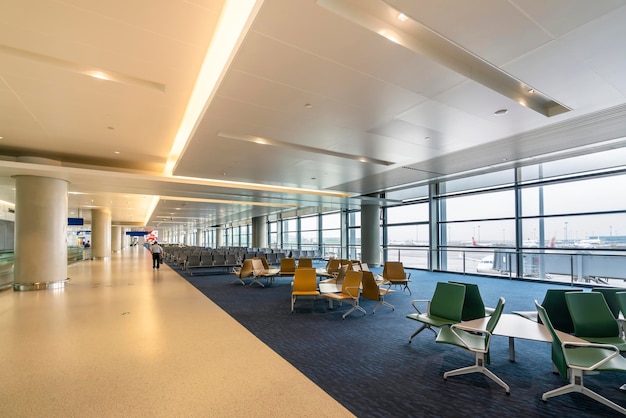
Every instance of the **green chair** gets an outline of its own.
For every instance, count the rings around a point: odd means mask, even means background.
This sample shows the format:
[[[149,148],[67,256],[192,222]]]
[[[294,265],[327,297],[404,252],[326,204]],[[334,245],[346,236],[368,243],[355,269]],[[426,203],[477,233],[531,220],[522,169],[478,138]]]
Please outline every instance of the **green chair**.
[[[545,393],[541,396],[544,403],[549,398],[573,392],[577,392],[585,395],[625,415],[626,409],[605,398],[597,393],[584,386],[584,372],[594,372],[609,371],[626,372],[626,359],[620,355],[620,351],[615,345],[573,342],[562,342],[551,323],[548,315],[545,309],[535,301],[539,317],[552,336],[552,361],[561,376],[565,378],[569,377],[569,384]]]
[[[613,315],[602,293],[596,292],[569,292],[565,294],[567,305],[573,321],[574,327],[574,335],[590,342],[594,343],[615,345],[621,351],[626,351],[626,339],[621,335],[621,331],[617,320]]]
[[[477,284],[454,281],[448,281],[452,283],[464,285],[466,288],[464,301],[462,315],[462,320],[467,321],[480,318],[491,315],[494,311],[494,308],[485,307],[484,303]]]
[[[491,371],[486,368],[485,364],[489,364],[489,353],[490,343],[493,332],[502,313],[505,302],[504,298],[501,297],[485,328],[472,328],[467,326],[462,323],[454,324],[449,327],[441,328],[435,342],[458,346],[475,354],[475,365],[445,372],[443,376],[445,381],[450,376],[460,375],[479,372],[482,373],[505,389],[507,395],[511,393],[509,386]]]
[[[408,338],[411,344],[412,338],[425,329],[430,329],[433,333],[438,334],[432,327],[439,328],[461,322],[466,288],[462,285],[453,283],[438,282],[431,300],[412,300],[412,305],[417,312],[409,314],[405,317],[422,323],[422,326]],[[427,303],[426,312],[422,312],[417,305],[420,303]]]
[[[622,288],[599,287],[595,287],[590,290],[593,292],[597,292],[602,293],[612,313],[615,318],[619,318],[620,306],[619,302],[615,293],[622,292],[626,289]]]
[[[567,333],[574,333],[574,325],[565,298],[565,294],[569,292],[582,292],[582,289],[566,288],[568,289],[548,289],[541,304],[547,312],[555,329]],[[541,321],[538,317],[537,311],[514,311],[513,313],[534,321],[541,323]]]

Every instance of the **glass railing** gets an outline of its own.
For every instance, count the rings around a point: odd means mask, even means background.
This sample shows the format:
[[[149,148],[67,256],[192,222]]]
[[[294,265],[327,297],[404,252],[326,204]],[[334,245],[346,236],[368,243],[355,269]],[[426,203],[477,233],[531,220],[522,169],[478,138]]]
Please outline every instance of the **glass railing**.
[[[13,285],[14,277],[14,250],[0,250],[0,289],[2,289]],[[67,256],[67,265],[90,258],[91,250],[89,249],[85,249],[81,246],[76,246],[74,247],[68,247]]]

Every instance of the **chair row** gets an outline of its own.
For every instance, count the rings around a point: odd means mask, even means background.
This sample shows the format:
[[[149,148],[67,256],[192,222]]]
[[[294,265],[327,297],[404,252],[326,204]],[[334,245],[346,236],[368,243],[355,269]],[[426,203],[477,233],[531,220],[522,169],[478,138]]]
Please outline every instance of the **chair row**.
[[[360,304],[361,297],[378,302],[371,313],[375,313],[378,308],[383,305],[387,306],[394,310],[394,306],[384,300],[385,296],[393,291],[387,287],[383,287],[377,282],[373,273],[367,270],[363,271],[351,270],[345,272],[345,276],[341,283],[341,290],[336,292],[329,293],[325,292],[321,292],[317,282],[317,274],[314,268],[296,268],[294,275],[294,279],[292,284],[291,305],[291,312],[293,312],[297,298],[307,297],[315,299],[319,297],[323,297],[330,301],[347,302],[350,306],[348,310],[342,315],[343,320],[354,311],[359,311],[366,315],[366,311]]]

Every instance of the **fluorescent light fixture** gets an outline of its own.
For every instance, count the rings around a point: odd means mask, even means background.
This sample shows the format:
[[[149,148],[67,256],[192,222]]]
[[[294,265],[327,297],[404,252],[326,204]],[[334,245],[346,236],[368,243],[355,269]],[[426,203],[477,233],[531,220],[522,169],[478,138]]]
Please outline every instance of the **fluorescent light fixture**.
[[[289,187],[268,185],[262,184],[230,181],[179,176],[173,176],[171,177],[165,177],[161,179],[163,181],[177,183],[204,185],[225,188],[231,188],[252,190],[267,191],[285,193],[312,195],[332,197],[342,198],[351,197],[351,193],[337,191],[309,189]]]
[[[318,5],[352,22],[416,53],[426,57],[468,78],[545,116],[549,117],[570,111],[571,109],[561,104],[499,68],[415,20],[408,18],[399,26],[398,18],[401,13],[382,0],[365,2],[345,0],[317,0]]]
[[[394,165],[394,162],[356,155],[332,151],[327,149],[318,148],[265,138],[251,135],[239,134],[221,131],[216,134],[220,137],[253,143],[279,147],[292,149],[300,151],[326,155],[357,161],[381,165],[387,166]]]
[[[130,85],[152,89],[162,92],[164,92],[167,87],[163,84],[143,79],[117,72],[89,66],[55,58],[50,56],[39,54],[24,50],[10,47],[5,45],[0,45],[0,53],[14,56],[54,67],[75,73],[85,75],[93,78]]]
[[[172,175],[180,157],[194,132],[198,122],[208,107],[236,51],[264,0],[226,0],[225,4],[214,35],[205,57],[188,104],[170,152],[164,171],[164,175]]]
[[[170,196],[161,196],[161,199],[172,201],[196,202],[203,203],[229,204],[230,205],[246,205],[259,206],[272,207],[295,208],[299,206],[295,204],[274,203],[268,202],[245,201],[231,200],[216,199],[194,198]],[[181,210],[178,207],[177,210]]]

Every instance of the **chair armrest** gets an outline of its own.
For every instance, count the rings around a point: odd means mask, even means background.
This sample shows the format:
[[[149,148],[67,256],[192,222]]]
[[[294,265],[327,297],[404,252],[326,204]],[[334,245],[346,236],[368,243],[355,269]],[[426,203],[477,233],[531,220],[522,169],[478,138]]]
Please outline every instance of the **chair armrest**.
[[[616,346],[609,344],[603,344],[583,342],[562,342],[563,353],[568,367],[574,368],[586,371],[591,371],[602,365],[612,359],[620,355],[620,351]],[[572,365],[569,361],[566,348],[575,348],[578,347],[585,347],[603,349],[608,351],[612,351],[612,354],[590,366],[585,367],[578,365]]]
[[[480,349],[474,346],[469,345],[463,337],[462,335],[457,332],[457,329],[470,333],[483,335],[489,337],[492,335],[487,329],[481,328],[465,326],[461,323],[457,324],[450,325],[450,330],[462,343],[465,347],[467,349],[475,352],[486,353],[490,350],[487,344],[484,349]]]
[[[360,287],[346,287],[345,289],[348,294],[353,298],[358,298],[360,293]],[[356,288],[356,295],[353,294],[353,292]]]
[[[419,303],[427,303],[426,312],[429,312],[429,309],[431,300],[413,300],[412,299],[411,304],[413,307],[418,313],[418,314],[422,314],[424,312],[420,311],[420,310],[417,305]]]
[[[407,272],[409,273],[405,273],[405,277],[407,281],[409,281],[411,276],[411,272]]]

